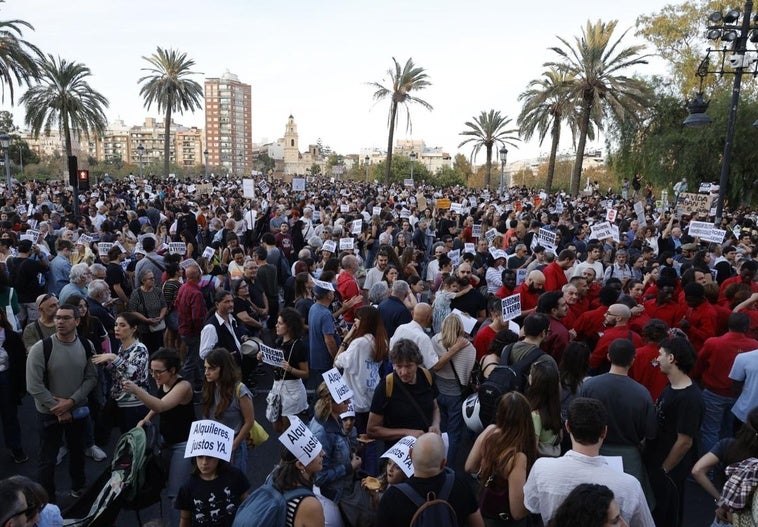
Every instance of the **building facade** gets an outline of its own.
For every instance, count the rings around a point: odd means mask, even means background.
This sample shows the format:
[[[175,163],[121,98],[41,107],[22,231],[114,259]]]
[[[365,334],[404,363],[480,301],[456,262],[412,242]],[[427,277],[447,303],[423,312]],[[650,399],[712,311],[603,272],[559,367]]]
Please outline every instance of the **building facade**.
[[[236,175],[249,174],[252,168],[252,127],[251,86],[239,81],[237,76],[227,71],[221,78],[206,78],[204,87],[205,95],[205,142],[208,153],[208,164],[212,167],[222,167]]]

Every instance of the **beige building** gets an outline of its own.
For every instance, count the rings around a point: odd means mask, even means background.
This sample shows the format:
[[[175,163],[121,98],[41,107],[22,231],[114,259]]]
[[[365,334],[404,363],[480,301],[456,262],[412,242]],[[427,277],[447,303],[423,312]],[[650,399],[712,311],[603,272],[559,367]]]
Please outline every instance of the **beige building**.
[[[299,136],[297,126],[293,116],[290,115],[285,126],[285,133],[283,138],[279,138],[276,143],[269,145],[268,150],[268,155],[277,163],[277,171],[281,172],[286,175],[293,175],[297,174],[304,175],[310,173],[314,164],[319,166],[323,174],[326,163],[326,161],[321,154],[318,145],[310,144],[306,152],[299,152]]]
[[[208,153],[208,164],[212,167],[224,167],[234,174],[249,173],[252,167],[251,85],[240,82],[237,76],[228,71],[220,78],[205,78],[205,142]]]

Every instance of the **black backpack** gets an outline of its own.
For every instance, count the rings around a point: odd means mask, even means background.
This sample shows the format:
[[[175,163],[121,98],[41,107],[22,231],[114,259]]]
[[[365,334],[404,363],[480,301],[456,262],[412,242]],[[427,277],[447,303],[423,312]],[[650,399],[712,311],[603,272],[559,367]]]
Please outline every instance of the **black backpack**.
[[[481,385],[478,392],[478,396],[480,408],[479,415],[481,423],[485,427],[493,422],[497,409],[498,403],[503,394],[513,391],[524,392],[529,370],[532,364],[545,353],[537,346],[516,363],[509,364],[510,354],[514,344],[510,344],[504,348],[501,356],[500,365],[492,369],[488,377]]]

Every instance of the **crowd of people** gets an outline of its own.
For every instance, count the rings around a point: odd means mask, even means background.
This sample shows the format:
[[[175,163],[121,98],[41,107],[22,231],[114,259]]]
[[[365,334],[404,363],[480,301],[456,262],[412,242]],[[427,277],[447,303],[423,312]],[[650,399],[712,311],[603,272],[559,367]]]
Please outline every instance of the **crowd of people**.
[[[237,507],[253,492],[244,473],[252,462],[246,441],[259,420],[279,434],[304,421],[323,452],[304,461],[287,448],[268,482],[281,492],[303,487],[316,494],[291,494],[286,525],[350,525],[348,509],[376,477],[380,483],[371,508],[377,525],[409,525],[418,507],[417,496],[446,496],[458,526],[619,525],[668,527],[682,525],[685,483],[690,474],[714,500],[714,522],[738,521],[752,506],[736,497],[755,488],[758,451],[758,224],[751,210],[732,210],[717,227],[725,232],[720,244],[691,235],[689,224],[709,218],[655,201],[654,194],[585,192],[578,197],[514,188],[502,195],[470,189],[372,185],[310,177],[290,186],[212,177],[210,191],[188,181],[127,178],[81,191],[75,204],[70,190],[58,183],[16,185],[0,211],[0,409],[5,444],[16,464],[28,461],[19,425],[18,404],[27,392],[34,399],[39,434],[38,481],[0,481],[0,511],[19,512],[0,522],[0,526],[46,525],[57,496],[54,467],[67,456],[72,498],[79,498],[85,490],[85,456],[103,462],[114,426],[122,432],[158,420],[168,472],[164,509],[165,525],[232,525]],[[229,462],[202,455],[191,462],[183,457],[191,424],[198,419],[212,419],[235,431]],[[501,397],[487,420],[469,394],[505,368],[525,381]],[[262,368],[274,371],[265,416],[255,415],[252,397]],[[336,397],[325,382],[335,367],[352,393],[351,400]],[[413,441],[406,466],[381,455]],[[208,497],[226,491],[229,506],[209,516]],[[281,352],[277,364],[265,359],[270,349]],[[607,237],[592,236],[608,220]]]

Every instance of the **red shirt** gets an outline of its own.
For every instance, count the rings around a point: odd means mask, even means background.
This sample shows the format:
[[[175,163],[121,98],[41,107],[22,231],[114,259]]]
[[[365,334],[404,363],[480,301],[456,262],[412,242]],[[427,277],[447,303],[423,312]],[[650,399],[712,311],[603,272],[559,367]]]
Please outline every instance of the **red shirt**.
[[[560,363],[563,352],[568,345],[570,339],[567,328],[563,324],[561,320],[548,316],[550,324],[550,334],[540,343],[540,348],[554,358],[556,363]]]
[[[602,335],[598,341],[590,357],[589,362],[590,368],[596,369],[601,368],[609,364],[607,356],[610,344],[617,339],[632,339],[635,348],[643,346],[645,341],[627,325],[605,328]]]
[[[636,333],[641,335],[644,327],[650,320],[648,314],[643,311],[641,314],[632,317],[628,322],[629,327]]]
[[[712,304],[716,313],[716,334],[717,336],[725,334],[728,330],[728,317],[732,314],[732,310],[728,306],[724,306],[719,304]]]
[[[544,291],[559,291],[568,281],[566,277],[564,269],[558,265],[558,263],[554,261],[545,267],[542,272],[545,276]]]
[[[637,348],[635,358],[628,376],[646,387],[652,396],[653,402],[657,400],[663,390],[668,384],[668,379],[658,366],[655,366],[650,362],[658,359],[660,346],[656,342],[650,342],[641,347]]]
[[[572,329],[578,317],[587,309],[583,309],[579,302],[572,305],[568,305],[566,316],[560,322],[568,329]]]
[[[659,306],[656,299],[652,299],[645,302],[644,305],[646,314],[651,318],[656,318],[662,320],[671,328],[678,327],[679,323],[685,315],[686,311],[685,307],[673,301],[667,302]]]
[[[495,294],[498,298],[504,298],[513,294],[513,291],[508,288],[507,286],[503,285],[501,285],[498,289]]]
[[[496,332],[492,329],[490,325],[488,325],[481,328],[476,334],[473,341],[473,344],[476,350],[476,360],[480,361],[482,357],[488,353],[489,346],[494,339]]]
[[[178,333],[182,336],[199,336],[205,323],[207,312],[205,301],[199,283],[188,281],[180,286],[174,304],[178,313]]]
[[[608,306],[599,306],[599,307],[589,311],[584,312],[576,321],[573,328],[576,331],[578,339],[588,338],[595,342],[598,338],[598,334],[603,328],[605,314],[608,310]]]
[[[758,342],[742,333],[728,332],[722,336],[709,338],[705,342],[697,357],[696,363],[691,375],[693,379],[701,380],[703,387],[716,394],[727,397],[734,397],[732,390],[732,380],[728,377],[736,357],[739,353],[751,351],[758,349]]]
[[[684,318],[690,323],[690,327],[686,332],[696,352],[700,352],[705,341],[710,338],[716,336],[716,327],[717,317],[716,312],[709,302],[705,301],[695,308],[688,307]]]
[[[743,282],[742,277],[738,275],[733,277],[727,278],[721,285],[719,289],[721,298],[724,296],[724,292],[728,286],[735,283],[742,284]],[[758,292],[758,282],[752,281],[748,284],[752,293]]]
[[[538,300],[539,296],[543,291],[539,291],[535,293],[530,293],[526,281],[518,286],[514,289],[513,294],[519,293],[521,295],[520,297],[521,307],[522,311],[527,311],[536,307]]]
[[[351,274],[343,271],[338,275],[337,284],[337,288],[343,303],[356,296],[361,296],[361,292],[357,282]],[[359,308],[363,306],[363,302],[361,301],[347,311],[343,313],[343,318],[348,324],[352,324],[355,319],[355,311]]]

